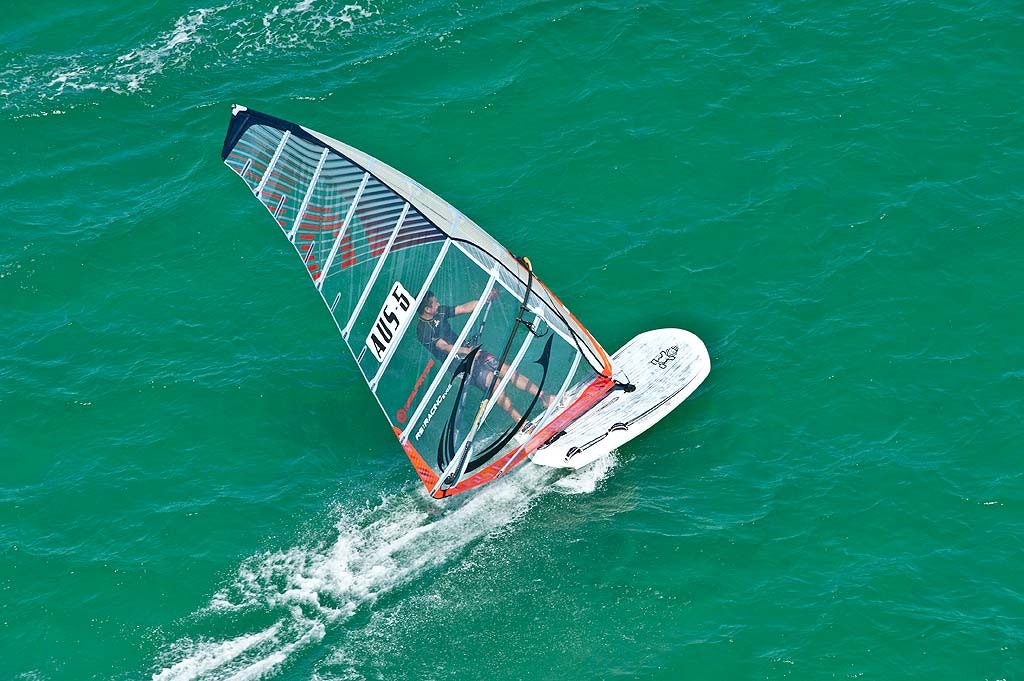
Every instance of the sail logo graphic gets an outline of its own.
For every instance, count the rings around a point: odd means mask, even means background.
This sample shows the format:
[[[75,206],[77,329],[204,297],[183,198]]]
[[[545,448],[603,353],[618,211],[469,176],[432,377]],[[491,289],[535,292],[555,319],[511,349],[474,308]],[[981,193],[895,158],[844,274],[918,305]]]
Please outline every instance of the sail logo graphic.
[[[399,331],[405,328],[413,314],[412,305],[412,297],[400,282],[395,282],[378,315],[365,342],[366,347],[371,351],[378,362],[382,362],[394,343],[401,335]]]
[[[450,382],[444,392],[438,397],[422,422],[415,435],[416,440],[418,441],[424,433],[432,418],[435,414],[448,395],[454,384],[453,382]]]

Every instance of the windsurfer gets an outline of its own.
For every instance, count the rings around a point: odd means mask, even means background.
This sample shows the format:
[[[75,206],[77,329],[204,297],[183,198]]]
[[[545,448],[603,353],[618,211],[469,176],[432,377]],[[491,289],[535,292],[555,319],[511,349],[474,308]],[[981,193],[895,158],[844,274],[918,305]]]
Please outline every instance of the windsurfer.
[[[482,300],[472,300],[457,306],[441,305],[433,292],[427,291],[419,307],[417,325],[417,338],[433,356],[443,361],[453,349],[457,336],[449,321],[452,317],[472,313]],[[481,349],[473,363],[472,383],[486,392],[498,368],[498,359],[492,354]],[[513,371],[509,383],[518,389],[532,396],[539,395],[540,401],[546,408],[554,401],[552,396],[542,391],[526,375]],[[498,404],[516,423],[521,419],[521,414],[515,407],[508,395],[503,392],[498,398]],[[473,350],[473,346],[462,345],[457,351],[458,357],[465,357]],[[510,371],[510,366],[505,362],[498,373],[499,381]],[[487,302],[495,300],[499,291],[492,289]]]

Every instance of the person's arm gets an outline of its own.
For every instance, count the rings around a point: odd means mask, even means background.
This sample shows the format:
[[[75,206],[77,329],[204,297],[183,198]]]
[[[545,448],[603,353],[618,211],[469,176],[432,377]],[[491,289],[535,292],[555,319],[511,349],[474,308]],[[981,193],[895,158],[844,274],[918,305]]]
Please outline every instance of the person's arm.
[[[454,309],[454,315],[460,315],[472,313],[479,303],[479,300],[472,300],[457,306]],[[489,302],[495,300],[498,296],[498,290],[493,287],[488,297]]]
[[[435,347],[436,347],[446,353],[450,353],[454,346],[443,339],[438,338],[435,343]],[[457,356],[462,357],[468,354],[469,349],[464,346],[459,348]]]

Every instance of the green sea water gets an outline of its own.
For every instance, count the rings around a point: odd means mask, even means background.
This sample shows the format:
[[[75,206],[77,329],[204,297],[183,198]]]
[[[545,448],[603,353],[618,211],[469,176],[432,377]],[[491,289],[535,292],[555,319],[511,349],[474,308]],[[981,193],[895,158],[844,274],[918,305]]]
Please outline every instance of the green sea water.
[[[1024,679],[1024,479],[1020,465],[1024,380],[1024,237],[1024,8],[1017,2],[734,3],[275,1],[35,3],[13,0],[0,20],[0,139],[4,140],[0,242],[0,679],[783,679]],[[447,503],[428,500],[286,240],[218,155],[234,102],[305,124],[367,151],[432,188],[520,255],[610,351],[646,329],[675,325],[696,332],[709,348],[714,369],[703,387],[659,425],[589,469],[561,478],[535,466]]]

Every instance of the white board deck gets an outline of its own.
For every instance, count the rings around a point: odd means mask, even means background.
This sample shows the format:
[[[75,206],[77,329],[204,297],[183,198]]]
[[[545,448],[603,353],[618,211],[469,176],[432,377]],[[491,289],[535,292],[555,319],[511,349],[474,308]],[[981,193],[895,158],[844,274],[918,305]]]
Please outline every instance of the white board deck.
[[[618,388],[533,454],[532,461],[537,464],[553,467],[580,468],[607,454],[647,430],[664,417],[690,395],[706,378],[710,370],[710,358],[702,341],[690,332],[678,329],[657,329],[638,335],[612,355],[612,363],[616,370],[616,378],[632,383],[637,389],[631,393]]]

